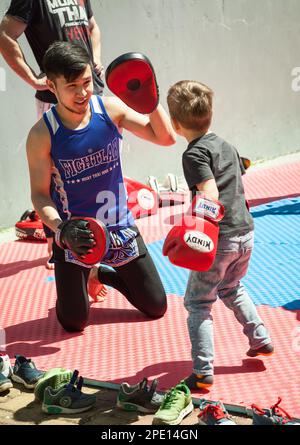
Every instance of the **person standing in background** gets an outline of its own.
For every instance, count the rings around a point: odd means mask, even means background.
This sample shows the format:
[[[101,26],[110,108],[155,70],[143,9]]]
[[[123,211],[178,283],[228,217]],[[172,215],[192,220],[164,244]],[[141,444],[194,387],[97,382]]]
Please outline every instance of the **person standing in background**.
[[[43,71],[42,61],[45,53],[50,45],[56,41],[68,41],[78,44],[86,49],[92,59],[93,94],[102,95],[104,85],[103,80],[104,70],[101,60],[101,33],[93,14],[90,0],[11,0],[10,5],[0,25],[0,52],[7,63],[23,80],[36,90],[35,96],[36,100],[37,117],[38,121],[42,116],[52,105],[58,103],[55,95],[49,91],[46,82],[47,78]],[[40,70],[38,75],[26,61],[18,40],[24,32]],[[52,254],[53,233],[44,225],[44,230],[47,238],[49,258],[45,266],[49,269],[53,269]]]

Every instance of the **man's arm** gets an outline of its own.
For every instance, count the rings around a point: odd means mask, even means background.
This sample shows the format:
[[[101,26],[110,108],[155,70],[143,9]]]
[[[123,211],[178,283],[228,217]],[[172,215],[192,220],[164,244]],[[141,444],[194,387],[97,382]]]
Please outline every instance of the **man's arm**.
[[[108,112],[115,124],[119,127],[127,130],[139,137],[153,143],[164,146],[168,146],[174,144],[176,141],[176,135],[172,127],[169,117],[160,104],[149,116],[142,115],[136,112],[124,104],[120,99],[113,97],[107,97],[103,99]]]
[[[98,26],[94,17],[89,18],[89,28],[91,35],[92,48],[93,52],[93,57],[95,65],[95,70],[98,76],[102,76],[104,72],[104,69],[101,60],[101,32],[99,26]]]
[[[17,40],[23,33],[27,26],[25,23],[10,16],[5,16],[0,25],[0,51],[8,65],[12,68],[14,72],[20,76],[27,83],[37,90],[47,90],[48,88],[46,84],[46,77],[39,79],[35,72],[33,70],[27,63]]]
[[[50,155],[50,150],[51,142],[49,132],[44,122],[41,119],[31,130],[28,136],[26,150],[30,176],[31,192],[31,198],[35,209],[44,223],[54,231],[62,221],[50,196],[51,167],[52,163]]]

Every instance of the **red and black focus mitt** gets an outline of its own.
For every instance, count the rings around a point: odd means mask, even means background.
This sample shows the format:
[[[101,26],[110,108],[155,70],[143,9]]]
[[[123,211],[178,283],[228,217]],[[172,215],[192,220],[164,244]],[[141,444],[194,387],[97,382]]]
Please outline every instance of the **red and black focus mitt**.
[[[29,241],[46,241],[46,236],[44,231],[42,222],[39,216],[35,210],[26,210],[23,214],[20,219],[15,225],[15,232],[17,237],[22,240]]]
[[[131,52],[120,56],[113,61],[108,67],[105,75],[107,85],[112,92],[131,108],[142,114],[151,114],[156,108],[159,101],[159,93],[154,70],[149,59],[144,54]]]
[[[69,220],[64,221],[59,225],[55,235],[55,240],[59,247],[70,250],[76,258],[85,264],[89,265],[93,265],[99,262],[107,252],[109,245],[109,237],[108,230],[102,222],[92,218],[84,217],[74,217]]]

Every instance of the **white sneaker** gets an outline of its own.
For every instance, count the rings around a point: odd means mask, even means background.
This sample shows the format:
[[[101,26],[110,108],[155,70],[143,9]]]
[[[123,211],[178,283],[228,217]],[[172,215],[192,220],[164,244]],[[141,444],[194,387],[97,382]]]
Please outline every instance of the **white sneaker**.
[[[169,190],[173,192],[177,192],[179,188],[178,185],[178,177],[171,173],[168,173],[167,176],[166,180],[167,180]]]
[[[9,357],[8,355],[0,352],[0,371],[6,378],[10,378],[11,377],[13,372]]]

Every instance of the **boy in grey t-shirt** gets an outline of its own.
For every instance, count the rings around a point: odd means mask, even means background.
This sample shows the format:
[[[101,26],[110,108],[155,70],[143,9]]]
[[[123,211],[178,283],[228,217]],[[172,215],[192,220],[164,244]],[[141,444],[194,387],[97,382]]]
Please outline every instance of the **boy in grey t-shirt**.
[[[212,118],[212,105],[213,91],[208,87],[196,81],[181,81],[170,87],[167,100],[173,127],[177,133],[188,141],[188,146],[182,157],[183,168],[186,181],[193,196],[198,192],[215,201],[219,201],[225,208],[225,216],[219,224],[220,230],[217,253],[213,266],[206,272],[190,271],[184,302],[188,313],[188,327],[192,347],[193,373],[184,380],[190,389],[207,388],[213,384],[213,369],[214,353],[212,305],[219,297],[226,306],[233,311],[236,318],[243,327],[244,334],[248,337],[250,348],[246,354],[251,357],[262,355],[271,355],[274,350],[268,332],[258,314],[255,306],[240,280],[246,275],[253,246],[254,225],[252,217],[248,210],[242,180],[242,176],[245,172],[237,150],[231,145],[209,130]]]

